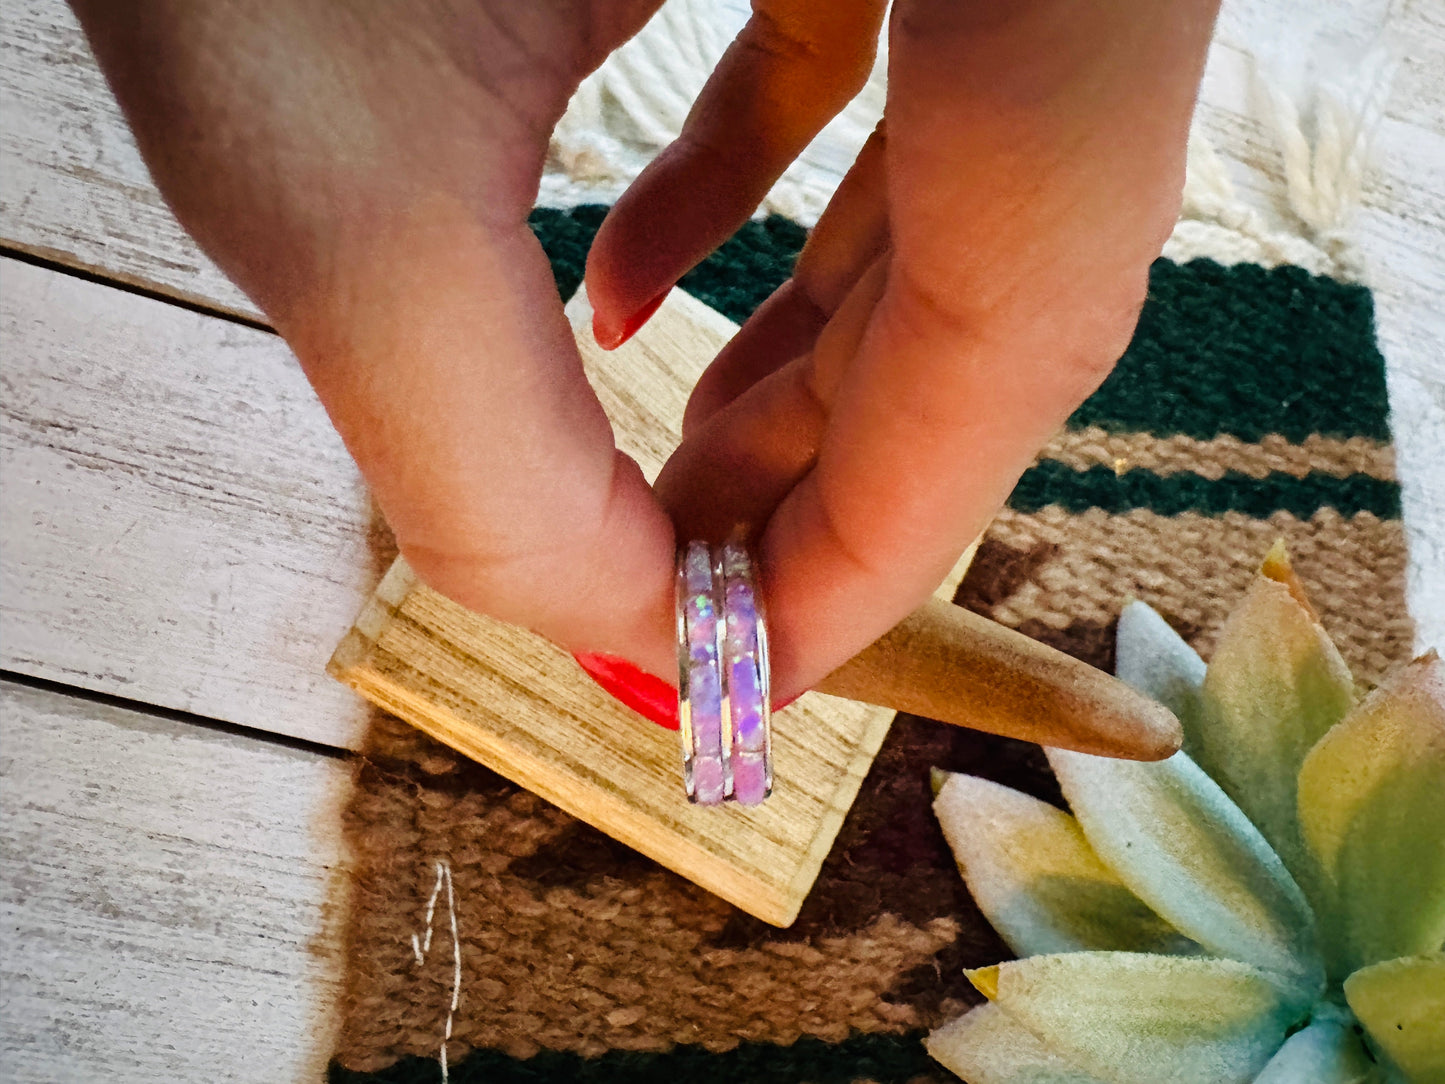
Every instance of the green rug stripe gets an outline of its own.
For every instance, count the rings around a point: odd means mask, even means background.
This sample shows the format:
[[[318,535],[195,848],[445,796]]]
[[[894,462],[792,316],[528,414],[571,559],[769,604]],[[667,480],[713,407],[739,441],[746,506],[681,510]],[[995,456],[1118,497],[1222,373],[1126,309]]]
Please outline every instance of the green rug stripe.
[[[1229,433],[1252,443],[1273,432],[1297,443],[1312,433],[1341,438],[1357,435],[1389,441],[1388,406],[1383,361],[1375,345],[1372,296],[1365,287],[1341,283],[1288,265],[1268,269],[1247,263],[1226,267],[1207,259],[1181,265],[1160,259],[1152,268],[1149,295],[1134,340],[1109,380],[1069,419],[1072,427],[1096,425],[1112,431],[1184,434],[1202,440]],[[763,222],[751,222],[681,281],[680,286],[736,321],[742,322],[788,275],[806,237],[804,229],[776,215]],[[582,280],[587,249],[608,208],[585,205],[568,211],[537,209],[530,222],[551,259],[562,297],[570,297]]]
[[[1133,341],[1113,373],[1069,421],[1072,427],[1096,425],[1115,431],[1148,431],[1160,437],[1180,433],[1202,440],[1228,433],[1252,443],[1273,432],[1297,443],[1312,433],[1341,438],[1360,435],[1383,441],[1390,440],[1384,363],[1375,343],[1372,295],[1364,286],[1341,283],[1289,265],[1268,269],[1248,263],[1228,267],[1203,259],[1180,265],[1159,259],[1151,270],[1149,296]]]
[[[475,1050],[458,1064],[448,1067],[453,1084],[681,1084],[692,1081],[722,1084],[848,1084],[862,1079],[880,1084],[903,1084],[925,1073],[944,1074],[923,1050],[921,1032],[904,1035],[858,1035],[837,1044],[806,1037],[789,1046],[745,1042],[729,1052],[713,1053],[701,1047],[679,1047],[665,1053],[609,1052],[593,1059],[565,1052],[544,1051],[529,1059],[517,1059],[492,1050]],[[441,1078],[436,1059],[409,1057],[378,1073],[355,1072],[332,1064],[328,1084],[433,1084]]]
[[[789,276],[807,235],[803,228],[778,215],[761,222],[749,221],[734,236],[678,282],[683,289],[740,324]],[[582,281],[588,248],[609,207],[586,204],[568,211],[537,208],[528,219],[549,257],[561,297],[570,298]]]
[[[1143,508],[1169,517],[1190,511],[1214,516],[1234,510],[1262,520],[1277,510],[1287,511],[1305,520],[1322,508],[1332,508],[1347,516],[1368,511],[1383,519],[1398,519],[1401,515],[1399,484],[1359,473],[1343,477],[1313,472],[1301,478],[1277,472],[1258,478],[1231,470],[1215,481],[1188,472],[1163,475],[1137,468],[1120,474],[1102,464],[1080,472],[1061,462],[1046,460],[1025,472],[1009,499],[1009,507],[1027,514],[1053,504],[1075,513],[1098,507],[1112,515]]]

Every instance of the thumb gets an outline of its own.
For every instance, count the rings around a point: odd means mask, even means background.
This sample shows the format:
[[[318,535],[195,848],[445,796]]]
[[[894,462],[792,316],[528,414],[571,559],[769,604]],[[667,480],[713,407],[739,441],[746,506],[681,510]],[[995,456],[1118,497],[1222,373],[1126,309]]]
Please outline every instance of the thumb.
[[[667,674],[671,665],[673,530],[635,463],[616,450],[610,425],[586,378],[545,255],[524,222],[509,228],[483,226],[464,210],[434,205],[378,227],[336,257],[345,274],[301,296],[278,321],[395,531],[402,552],[428,585],[470,608],[534,630],[571,649],[623,655],[652,672]]]

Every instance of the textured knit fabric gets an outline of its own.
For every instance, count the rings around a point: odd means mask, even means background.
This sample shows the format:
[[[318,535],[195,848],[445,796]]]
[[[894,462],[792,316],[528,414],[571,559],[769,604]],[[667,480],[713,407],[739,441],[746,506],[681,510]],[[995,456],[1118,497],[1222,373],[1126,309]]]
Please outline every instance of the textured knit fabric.
[[[927,1082],[953,1079],[922,1054],[921,1034],[977,999],[961,971],[1007,954],[968,896],[932,816],[928,774],[933,765],[999,780],[1056,803],[1059,795],[1038,748],[908,716],[898,717],[794,927],[780,931],[757,921],[500,778],[391,720],[377,719],[346,818],[355,861],[343,1030],[331,1076],[335,1083],[435,1081],[454,972],[450,934],[441,920],[425,962],[418,964],[410,938],[421,931],[438,860],[449,864],[454,885],[463,977],[449,1050],[452,1079],[461,1082],[610,1081]],[[1369,291],[1288,267],[1158,262],[1137,336],[1116,372],[1039,457],[989,531],[956,601],[1099,666],[1111,669],[1114,621],[1130,596],[1147,600],[1208,657],[1221,622],[1271,543],[1283,536],[1328,628],[1359,678],[1368,683],[1410,654],[1412,633],[1402,593],[1405,556],[1381,359],[1375,345]],[[774,218],[749,225],[680,284],[734,320],[742,320],[786,277],[805,236],[796,225]],[[565,297],[580,283],[587,248],[606,208],[535,212],[533,219]]]

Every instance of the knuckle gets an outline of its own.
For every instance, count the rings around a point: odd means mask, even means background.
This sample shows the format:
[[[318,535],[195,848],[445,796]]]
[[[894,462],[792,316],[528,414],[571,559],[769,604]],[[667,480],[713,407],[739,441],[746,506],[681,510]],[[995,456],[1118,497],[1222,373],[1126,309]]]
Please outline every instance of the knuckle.
[[[1107,380],[1133,340],[1147,294],[1147,281],[1143,280],[1136,286],[1126,283],[1096,296],[1075,309],[1066,345],[1053,356],[1052,371],[1065,396],[1077,403],[1082,402]]]
[[[1096,332],[1099,342],[1098,354],[1102,360],[1095,363],[1107,371],[1127,349],[1133,337],[1148,296],[1148,272],[1146,270],[1121,282],[1098,306]]]
[[[846,20],[836,25],[826,19],[787,17],[763,7],[758,7],[744,34],[748,45],[781,65],[805,68],[813,78],[815,87],[851,97],[860,91],[868,79],[876,53],[876,27],[872,33],[861,33]]]

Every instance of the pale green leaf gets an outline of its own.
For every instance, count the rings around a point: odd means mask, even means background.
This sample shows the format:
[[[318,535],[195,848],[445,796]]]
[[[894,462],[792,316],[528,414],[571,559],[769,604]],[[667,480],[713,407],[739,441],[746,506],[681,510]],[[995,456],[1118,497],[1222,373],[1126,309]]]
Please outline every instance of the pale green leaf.
[[[1263,1068],[1302,1013],[1300,1005],[1287,997],[1272,978],[1255,968],[1232,960],[1123,953],[1071,953],[1026,958],[970,975],[1009,1017],[1035,1035],[1050,1051],[1100,1077],[1123,1084],[1247,1084]]]
[[[1314,743],[1348,712],[1354,701],[1354,686],[1349,670],[1322,627],[1291,593],[1290,587],[1263,576],[1257,578],[1225,625],[1202,686],[1204,717],[1198,729],[1197,761],[1249,817],[1303,884],[1296,797],[1298,769]]]
[[[1108,1084],[1105,1080],[1076,1067],[1052,1051],[1028,1030],[1015,1022],[996,1006],[986,1003],[932,1032],[924,1042],[929,1055],[970,1084]]]
[[[1352,974],[1343,985],[1349,1006],[1367,1030],[1373,1042],[1413,1084],[1445,1084],[1445,954],[1436,953],[1378,963]]]
[[[1177,930],[1214,953],[1277,972],[1303,995],[1313,997],[1323,978],[1313,934],[1313,918],[1304,897],[1277,856],[1242,812],[1185,753],[1160,762],[1142,763],[1049,749],[1048,755],[1064,793],[1095,852],[1136,895]]]
[[[1322,925],[1334,975],[1340,976],[1377,961],[1437,950],[1445,939],[1445,665],[1433,652],[1402,668],[1318,743],[1300,770],[1299,815],[1304,838],[1320,865],[1328,900]]]
[[[1180,720],[1184,737],[1184,750],[1194,756],[1198,749],[1202,710],[1201,687],[1206,670],[1204,661],[1159,614],[1145,603],[1136,600],[1128,603],[1121,612],[1116,631],[1116,677],[1168,707]]]
[[[948,775],[933,806],[963,876],[980,909],[1017,955],[1093,950],[1125,950],[1160,953],[1197,951],[1197,947],[1156,915],[1098,859],[1073,816],[1011,788],[968,775]]]
[[[1289,1037],[1256,1079],[1254,1084],[1362,1084],[1372,1079],[1375,1067],[1356,1034],[1346,1013],[1325,1008],[1306,1028]]]

